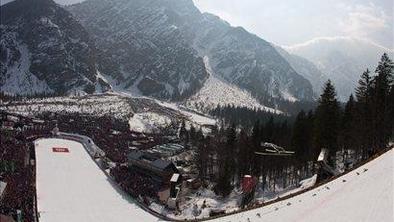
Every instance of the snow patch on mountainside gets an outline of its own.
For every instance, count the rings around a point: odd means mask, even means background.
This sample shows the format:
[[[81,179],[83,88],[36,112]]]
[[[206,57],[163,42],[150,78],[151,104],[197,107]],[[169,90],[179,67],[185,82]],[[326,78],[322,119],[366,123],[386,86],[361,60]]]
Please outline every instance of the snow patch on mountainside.
[[[266,110],[264,111],[275,113],[281,113],[280,111],[262,105],[247,91],[243,90],[236,86],[231,84],[219,77],[215,76],[213,72],[209,63],[209,58],[205,55],[204,61],[207,71],[210,75],[201,90],[196,94],[187,100],[185,104],[188,108],[200,110],[204,110],[203,111],[215,108],[218,105],[222,106],[231,105],[241,107],[247,107],[251,109]],[[293,98],[289,98],[289,100]]]
[[[55,97],[39,99],[31,99],[23,101],[17,101],[5,104],[3,104],[0,108],[10,112],[17,113],[24,115],[35,115],[44,112],[51,112],[58,113],[65,112],[76,113],[100,116],[109,115],[119,118],[127,118],[133,115],[134,111],[130,106],[130,102],[127,98],[110,94],[97,94],[95,95],[60,97]]]
[[[283,91],[282,90],[281,95],[283,99],[288,101],[291,102],[295,102],[299,100],[296,98],[291,94],[287,91]]]
[[[5,82],[3,86],[1,86],[1,91],[12,94],[22,94],[27,95],[37,93],[41,93],[46,92],[48,93],[52,91],[45,81],[42,81],[29,71],[30,65],[30,54],[28,49],[25,44],[18,43],[17,46],[20,53],[20,59],[12,66],[8,68],[5,77]]]
[[[144,113],[136,113],[129,121],[130,130],[133,131],[138,132],[151,133],[158,132],[160,127],[164,127],[168,126],[171,122],[171,120],[169,117],[155,113],[151,112],[148,112]]]

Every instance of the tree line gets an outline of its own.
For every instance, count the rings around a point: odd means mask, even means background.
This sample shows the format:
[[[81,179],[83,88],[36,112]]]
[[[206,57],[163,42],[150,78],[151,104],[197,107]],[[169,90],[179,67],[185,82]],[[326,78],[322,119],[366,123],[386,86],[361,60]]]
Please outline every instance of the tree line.
[[[348,101],[343,105],[338,101],[333,83],[329,81],[325,84],[315,109],[307,111],[300,111],[295,118],[282,115],[276,115],[257,110],[235,107],[218,107],[211,111],[211,115],[225,119],[220,127],[216,127],[207,135],[193,127],[189,130],[185,129],[184,124],[181,128],[181,138],[187,138],[187,144],[196,151],[195,160],[199,175],[203,179],[207,179],[216,182],[215,192],[223,196],[228,195],[234,187],[239,186],[239,182],[243,175],[250,174],[259,179],[259,186],[262,190],[267,189],[273,192],[279,183],[284,187],[297,184],[300,180],[313,175],[317,169],[313,166],[322,148],[329,150],[329,161],[331,165],[342,171],[350,167],[349,163],[354,164],[386,148],[389,142],[394,137],[394,98],[393,75],[394,64],[387,55],[384,53],[376,69],[372,74],[368,69],[362,74],[354,95],[350,95]],[[270,142],[296,152],[294,156],[288,157],[260,156],[255,154],[262,150],[261,143]]]

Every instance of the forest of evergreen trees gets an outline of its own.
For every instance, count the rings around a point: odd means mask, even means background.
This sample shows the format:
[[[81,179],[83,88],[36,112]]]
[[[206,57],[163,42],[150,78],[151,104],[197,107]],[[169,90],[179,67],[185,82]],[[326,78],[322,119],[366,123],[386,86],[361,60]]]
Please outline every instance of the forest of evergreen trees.
[[[297,184],[301,179],[311,176],[315,169],[313,164],[322,148],[329,149],[329,161],[334,167],[338,160],[338,152],[342,158],[343,163],[365,160],[377,152],[386,148],[394,133],[394,98],[393,75],[394,64],[385,53],[381,59],[374,73],[367,70],[362,74],[354,95],[351,95],[345,105],[341,105],[337,99],[334,86],[330,80],[325,85],[318,101],[317,107],[313,110],[299,112],[295,118],[284,115],[275,115],[259,111],[236,107],[218,107],[211,111],[211,115],[224,119],[222,126],[214,129],[209,135],[204,136],[201,130],[196,130],[193,126],[189,131],[182,125],[180,134],[184,141],[196,149],[196,162],[200,177],[218,182],[215,188],[216,193],[226,197],[234,187],[239,185],[240,178],[247,173],[259,178],[261,190],[268,189],[274,191],[278,183],[285,187]],[[288,157],[262,156],[256,155],[255,152],[261,150],[261,142],[270,142],[296,152],[294,156]],[[347,165],[343,165],[341,171],[346,170]]]

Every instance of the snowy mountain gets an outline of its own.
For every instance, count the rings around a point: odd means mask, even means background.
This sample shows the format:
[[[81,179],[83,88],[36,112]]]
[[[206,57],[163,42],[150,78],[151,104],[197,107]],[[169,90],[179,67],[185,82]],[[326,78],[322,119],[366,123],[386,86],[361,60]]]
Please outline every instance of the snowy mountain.
[[[178,100],[190,96],[202,87],[207,75],[202,58],[198,56],[197,52],[187,43],[185,34],[178,29],[177,24],[182,21],[179,11],[167,1],[137,1],[119,0],[113,1],[101,0],[86,1],[68,8],[82,23],[93,37],[103,54],[100,66],[104,73],[110,74],[112,78],[117,81],[113,82],[129,90],[137,89],[144,95],[164,99]],[[187,2],[179,1],[178,6],[182,6]],[[184,9],[189,9],[185,4]]]
[[[185,101],[185,105],[190,108],[198,110],[205,111],[215,108],[219,105],[222,106],[231,105],[239,107],[247,107],[251,109],[262,110],[269,112],[276,113],[280,113],[280,111],[272,108],[267,107],[263,105],[247,91],[241,89],[237,86],[229,83],[221,77],[215,75],[212,70],[210,66],[208,57],[205,55],[204,60],[207,70],[209,74],[209,77],[200,91]]]
[[[310,83],[304,78],[294,71],[287,61],[279,54],[271,44],[253,34],[249,33],[241,27],[233,27],[218,17],[208,13],[204,13],[199,20],[194,19],[192,28],[188,27],[191,32],[196,28],[196,33],[193,43],[194,47],[199,51],[200,55],[208,56],[213,72],[227,81],[240,87],[247,90],[260,101],[266,102],[273,98],[293,101],[296,100],[311,100],[313,92]]]
[[[268,101],[274,98],[312,100],[312,88],[308,80],[297,74],[269,43],[263,40],[239,27],[233,27],[217,17],[206,13],[202,14],[194,5],[191,0],[151,0],[147,1],[135,0],[117,0],[113,1],[105,0],[88,0],[68,8],[80,21],[97,42],[97,47],[107,56],[101,64],[112,64],[111,68],[105,65],[99,69],[108,74],[120,85],[131,90],[137,88],[143,94],[168,99],[180,99],[189,97],[201,89],[208,76],[202,57],[207,56],[216,75],[250,93],[260,101]]]
[[[125,0],[90,0],[74,5],[62,8],[51,0],[36,0],[33,5],[29,0],[16,0],[1,6],[2,17],[0,30],[2,35],[0,44],[1,54],[0,84],[2,91],[18,94],[47,93],[52,92],[63,94],[82,92],[90,93],[103,92],[114,89],[119,91],[173,101],[185,100],[193,96],[197,98],[202,94],[201,90],[213,85],[211,80],[220,81],[220,85],[231,91],[235,98],[223,97],[214,99],[241,101],[248,103],[250,107],[264,108],[263,104],[268,103],[273,104],[275,100],[311,100],[313,96],[312,87],[308,80],[296,72],[271,44],[239,27],[232,27],[226,22],[213,15],[199,12],[191,0],[151,0],[147,1],[135,0],[131,1]],[[205,56],[210,61],[212,73],[210,81],[207,81],[209,75],[203,59]]]
[[[373,72],[381,56],[384,52],[389,53],[390,58],[393,58],[393,50],[385,48],[374,43],[366,40],[348,37],[338,37],[334,38],[318,38],[305,43],[284,48],[289,51],[289,52],[303,57],[313,62],[327,77],[333,81],[336,87],[338,95],[342,100],[346,100],[351,93],[353,92],[359,78],[363,71],[368,68]]]
[[[328,77],[321,71],[317,68],[313,62],[309,61],[309,60],[297,55],[288,53],[287,51],[282,48],[278,46],[275,46],[276,49],[282,57],[286,59],[286,60],[297,73],[301,75],[309,81],[312,85],[315,97],[319,96],[322,90],[322,88],[324,84],[328,79]]]
[[[66,94],[78,91],[83,91],[89,93],[95,92],[97,87],[104,91],[110,88],[108,84],[97,76],[95,49],[92,45],[88,34],[80,24],[75,20],[71,14],[50,0],[35,0],[34,5],[28,0],[16,0],[0,7],[1,11],[1,22],[0,31],[1,35],[0,48],[0,82],[1,90],[9,93],[24,94],[55,92],[61,94]]]

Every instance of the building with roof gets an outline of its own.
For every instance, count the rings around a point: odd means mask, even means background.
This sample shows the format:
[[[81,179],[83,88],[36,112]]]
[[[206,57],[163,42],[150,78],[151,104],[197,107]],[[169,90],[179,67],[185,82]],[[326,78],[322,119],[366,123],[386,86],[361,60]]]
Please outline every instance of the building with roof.
[[[138,168],[149,175],[158,178],[164,182],[169,182],[174,173],[179,173],[179,172],[175,165],[170,161],[165,160],[161,159],[156,155],[150,153],[139,151],[133,150],[128,155],[128,164],[129,166]]]
[[[172,208],[175,208],[177,205],[180,188],[182,177],[175,165],[170,161],[161,159],[156,155],[151,153],[134,150],[128,154],[128,166],[134,170],[137,170],[156,181],[155,183],[159,184],[157,192],[157,196],[161,202],[165,203]]]

